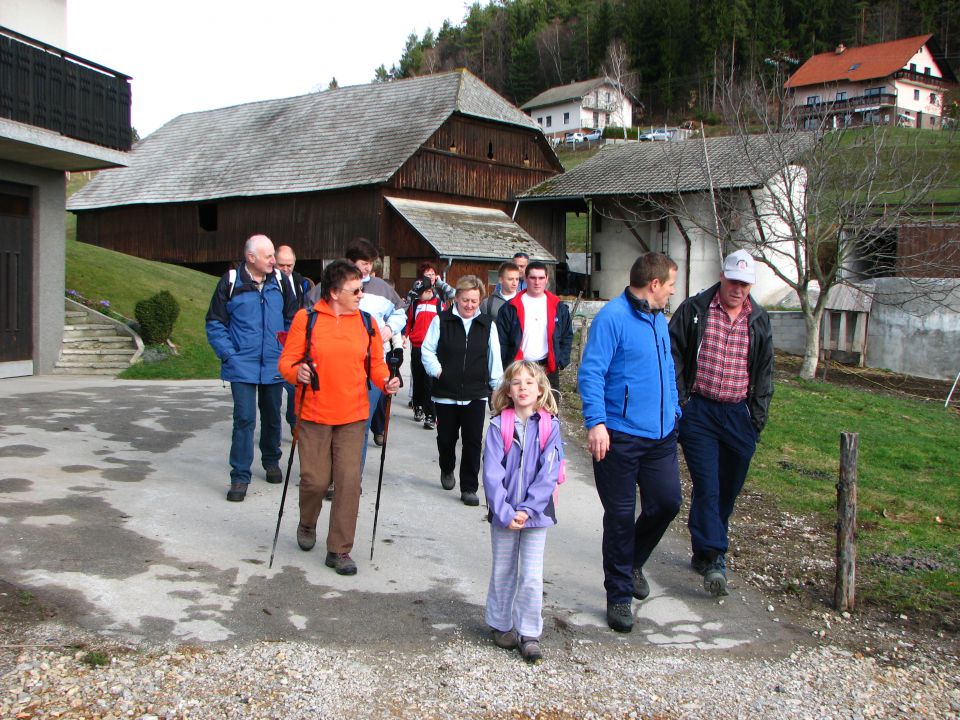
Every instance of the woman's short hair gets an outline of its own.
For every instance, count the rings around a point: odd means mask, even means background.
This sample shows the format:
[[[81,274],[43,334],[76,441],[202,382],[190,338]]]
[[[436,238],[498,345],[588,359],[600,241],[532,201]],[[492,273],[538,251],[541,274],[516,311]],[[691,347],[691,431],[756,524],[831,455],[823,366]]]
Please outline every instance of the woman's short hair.
[[[440,274],[438,269],[435,264],[429,261],[426,261],[419,264],[417,273],[418,277],[423,276],[427,270],[431,270],[438,275]]]
[[[641,288],[646,286],[656,279],[663,283],[668,282],[670,270],[677,270],[677,264],[665,254],[657,252],[648,252],[638,257],[630,269],[629,280],[630,287]]]
[[[485,284],[478,278],[474,275],[465,275],[458,279],[455,287],[456,295],[459,296],[463,292],[471,290],[478,290],[480,294],[480,298],[482,301],[486,293]]]
[[[553,415],[559,414],[556,399],[542,365],[534,361],[524,360],[519,360],[513,362],[505,369],[500,382],[491,397],[492,415],[500,414],[504,408],[512,406],[512,401],[509,395],[511,383],[521,370],[526,370],[536,380],[538,387],[538,396],[537,409],[542,408]]]
[[[359,260],[363,260],[373,262],[379,258],[380,254],[376,248],[369,240],[362,238],[355,238],[348,247],[345,254],[346,259],[352,262]]]
[[[327,265],[323,270],[321,280],[321,293],[323,298],[328,301],[332,299],[332,292],[341,290],[347,281],[353,279],[362,279],[362,274],[353,262],[346,259],[337,259]]]

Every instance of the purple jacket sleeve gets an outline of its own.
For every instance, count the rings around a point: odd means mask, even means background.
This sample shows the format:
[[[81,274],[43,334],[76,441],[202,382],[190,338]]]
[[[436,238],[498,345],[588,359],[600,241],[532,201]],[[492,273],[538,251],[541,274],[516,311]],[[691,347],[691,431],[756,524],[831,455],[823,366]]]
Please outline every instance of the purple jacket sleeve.
[[[548,440],[539,458],[538,467],[535,474],[527,487],[526,494],[517,509],[525,511],[531,519],[539,519],[546,509],[556,487],[559,473],[559,460],[561,452],[560,425],[556,418],[552,418],[552,424]],[[526,439],[530,446],[539,450],[540,442],[537,437],[531,437]]]
[[[506,487],[506,469],[504,463],[504,450],[500,424],[500,416],[495,416],[489,423],[484,447],[483,460],[483,483],[487,505],[493,516],[493,521],[502,527],[507,527],[513,519],[517,510],[510,504]]]

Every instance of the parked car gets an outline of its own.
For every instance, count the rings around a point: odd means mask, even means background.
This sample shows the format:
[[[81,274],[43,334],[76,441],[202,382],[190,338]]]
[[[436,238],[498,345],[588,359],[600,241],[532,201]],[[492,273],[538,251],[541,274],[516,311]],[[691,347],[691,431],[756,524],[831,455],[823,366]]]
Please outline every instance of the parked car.
[[[576,144],[585,141],[585,135],[581,132],[573,132],[571,133],[566,133],[565,138],[565,142],[569,144]]]
[[[665,128],[658,128],[652,130],[649,132],[641,134],[638,138],[641,141],[670,141],[673,137],[673,130]]]
[[[584,140],[590,142],[597,142],[602,139],[603,134],[601,130],[596,129],[584,135]]]

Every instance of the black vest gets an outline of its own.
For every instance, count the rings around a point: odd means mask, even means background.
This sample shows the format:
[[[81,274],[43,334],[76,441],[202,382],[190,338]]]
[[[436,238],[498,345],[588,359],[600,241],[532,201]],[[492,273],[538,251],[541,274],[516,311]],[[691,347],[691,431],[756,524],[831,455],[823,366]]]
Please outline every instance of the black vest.
[[[439,336],[437,348],[437,357],[442,369],[441,377],[433,382],[432,394],[437,397],[465,401],[486,398],[489,393],[489,380],[488,353],[492,319],[488,316],[478,312],[474,315],[468,337],[465,333],[462,319],[449,309],[439,314]]]

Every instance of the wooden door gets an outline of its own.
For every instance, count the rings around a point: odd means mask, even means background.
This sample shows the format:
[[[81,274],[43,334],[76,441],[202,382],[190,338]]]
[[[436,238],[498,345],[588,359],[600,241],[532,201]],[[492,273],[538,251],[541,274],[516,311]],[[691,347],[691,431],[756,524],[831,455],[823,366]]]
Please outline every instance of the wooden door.
[[[32,360],[32,307],[33,299],[32,276],[32,234],[31,192],[28,187],[0,183],[0,362]]]

